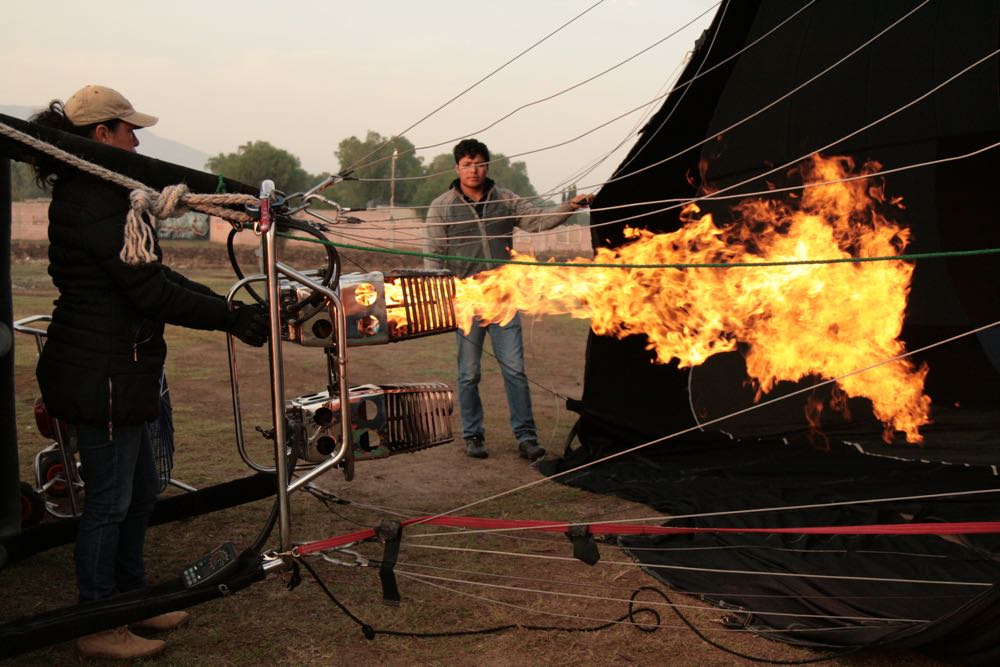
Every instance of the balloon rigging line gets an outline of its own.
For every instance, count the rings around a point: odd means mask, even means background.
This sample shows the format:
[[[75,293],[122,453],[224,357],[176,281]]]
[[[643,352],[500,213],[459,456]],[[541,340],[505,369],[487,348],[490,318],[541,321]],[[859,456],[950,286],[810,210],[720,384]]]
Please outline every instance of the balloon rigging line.
[[[825,554],[862,554],[866,555],[939,559],[948,559],[948,555],[887,550],[855,549],[799,548],[779,547],[757,544],[734,544],[730,545],[703,546],[697,547],[645,547],[627,546],[628,551],[657,553],[662,552],[670,553],[675,552],[716,551],[732,550],[765,551],[772,551],[784,553]]]
[[[634,592],[634,586],[618,586],[607,584],[582,583],[578,580],[572,580],[529,577],[455,568],[451,568],[406,561],[404,566],[438,571],[500,579],[532,582],[541,584],[560,585],[579,588],[615,591]],[[902,600],[954,599],[968,598],[967,594],[908,595],[890,594],[855,595],[813,594],[801,595],[797,594],[741,593],[740,598],[795,600],[804,599],[869,600],[897,599]],[[730,592],[703,591],[683,591],[684,595],[692,597],[726,597]]]
[[[704,145],[713,140],[718,136],[725,134],[767,111],[827,74],[885,35],[926,5],[931,0],[924,0],[922,2],[889,25],[838,60],[776,99],[745,117],[721,130],[713,132],[711,136],[675,154],[664,159],[623,174],[616,176],[600,184],[581,186],[585,188],[598,187],[623,180],[644,172],[673,159],[689,151]]]
[[[621,269],[723,269],[804,266],[834,264],[855,264],[888,261],[896,262],[946,258],[995,255],[1000,253],[1000,248],[986,248],[970,250],[940,251],[878,256],[849,257],[822,259],[721,262],[624,263],[581,261],[587,258],[579,258],[569,261],[505,260],[477,257],[443,255],[387,248],[380,245],[365,246],[331,242],[279,232],[278,237],[310,243],[333,246],[338,248],[394,255],[403,255],[469,262],[471,258],[480,263],[499,265],[514,265],[548,267],[566,267],[586,269],[602,268]]]
[[[722,194],[733,189],[783,170],[803,160],[814,153],[820,153],[877,125],[920,102],[963,75],[1000,53],[1000,49],[997,49],[969,65],[916,98],[875,120],[837,139],[818,149],[811,150],[807,154],[789,161],[779,166],[720,189],[709,195],[683,199],[677,204],[653,211],[593,225],[592,228],[612,224],[616,224],[669,211],[696,202],[723,199]],[[721,132],[726,132],[767,109],[828,71],[880,36],[926,4],[930,0],[926,0],[857,49],[812,78],[768,105]],[[644,168],[647,169],[662,164],[687,151],[702,145],[712,138],[708,138],[691,147]],[[957,158],[942,158],[941,161],[950,161]],[[620,179],[612,179],[604,183],[609,183]],[[990,150],[994,145],[981,150]],[[738,196],[745,197],[750,195],[743,194]],[[900,172],[903,167],[895,169]],[[547,213],[538,215],[551,215]]]
[[[754,197],[764,197],[786,192],[801,191],[810,188],[882,177],[892,174],[964,160],[982,154],[1000,147],[1000,140],[962,154],[913,163],[867,173],[764,190],[699,198],[695,200],[681,197],[642,201],[589,209],[591,213],[618,210],[665,203],[680,203],[684,204],[705,199],[716,200],[744,199]],[[421,222],[417,224],[393,227],[398,231],[423,230],[430,226],[450,226],[458,223]],[[468,235],[448,237],[457,240],[475,240],[504,237],[506,235]],[[632,220],[641,215],[586,225],[590,229],[619,224],[624,220]],[[566,231],[565,226],[531,233],[532,238],[555,234]],[[423,220],[418,216],[392,218],[393,222]],[[526,218],[550,216],[552,212],[538,214],[530,214],[522,217]],[[483,222],[506,219],[510,216],[482,218]],[[644,215],[653,215],[670,209],[661,209]],[[380,221],[369,221],[362,224],[371,225]],[[448,207],[464,206],[464,204],[447,205]],[[427,207],[407,207],[412,209],[431,208]],[[424,238],[420,233],[411,236]]]
[[[762,197],[787,192],[801,191],[809,188],[870,179],[877,177],[883,177],[888,175],[967,159],[1000,147],[999,141],[963,154],[923,161],[886,169],[880,169],[871,173],[857,174],[840,178],[779,187],[747,193],[733,193],[724,195],[699,198],[699,201],[707,199],[720,201],[734,199],[744,199],[750,197]],[[594,210],[604,211],[620,209],[652,204],[675,202],[690,202],[690,198],[676,198],[672,199],[654,200],[599,208]],[[618,220],[590,225],[594,227],[600,227],[618,223]],[[798,159],[804,160],[806,156]]]
[[[616,172],[626,170],[636,157],[653,139],[673,116],[691,89],[690,83],[684,89],[656,130],[648,136],[643,136],[642,146],[630,151],[631,157],[616,169]],[[698,63],[697,70],[691,80],[692,82],[699,77],[710,56],[720,31],[716,30],[712,34],[710,41]],[[730,5],[728,1],[726,6],[721,9],[721,15],[718,20],[720,28],[725,19],[726,12]],[[800,11],[809,6],[805,5]],[[668,100],[663,104],[668,104]]]
[[[680,547],[640,547],[628,545],[627,549],[631,552],[696,552],[733,550],[815,554],[819,553],[842,554],[863,554],[867,555],[937,559],[948,559],[948,555],[910,552],[894,550],[859,549],[804,548],[780,547],[764,544],[730,544],[726,545]],[[541,532],[532,537],[525,535],[517,535],[521,541],[541,543],[548,545],[563,543],[563,536],[557,533]],[[442,533],[450,533],[458,536],[469,533],[468,529],[434,526]],[[605,522],[592,519],[580,520],[564,525],[601,525]],[[613,520],[613,523],[629,523],[634,521],[626,517]],[[497,536],[515,537],[511,532],[497,532]],[[616,513],[608,510],[595,516],[605,516]],[[427,514],[427,513],[406,515],[406,518],[413,518]],[[539,501],[534,504],[540,507],[543,502]],[[806,535],[802,535],[796,541],[804,539]],[[640,521],[650,521],[649,517]],[[604,544],[613,544],[611,541]]]
[[[585,620],[639,626],[644,628],[691,629],[687,626],[670,625],[659,623],[641,623],[633,621],[604,619],[565,614],[547,611],[500,601],[492,598],[476,595],[420,579],[411,575],[402,575],[417,582],[453,593],[460,596],[468,597],[496,605],[509,607],[538,614],[549,615]],[[770,635],[793,633],[825,632],[843,630],[856,631],[859,626],[853,625],[816,628],[774,629],[768,628],[766,632]],[[701,631],[707,631],[731,634],[737,634],[741,633],[759,635],[758,631],[747,628],[732,628],[713,626],[701,627]],[[646,605],[646,600],[641,603]]]
[[[632,625],[644,628],[654,628],[687,629],[686,626],[648,623],[640,623],[636,621],[590,617],[576,614],[567,614],[528,607],[498,600],[458,590],[429,581],[409,573],[399,572],[401,577],[414,581],[458,595],[497,605],[537,614],[545,615],[584,621],[591,621],[610,624]],[[749,630],[725,630],[729,632],[749,632]]]
[[[585,177],[623,146],[646,119],[648,112],[656,102],[683,88],[685,93],[694,82],[749,50],[786,24],[798,15],[814,4],[815,0],[810,0],[773,27],[737,51],[703,71],[699,70],[697,74],[683,83],[677,85],[675,74],[668,78],[676,82],[665,93],[659,94],[644,105],[647,111],[626,135],[624,139],[608,152],[601,157],[591,166],[585,167],[576,174],[566,178],[554,187],[538,196],[543,197],[548,197],[563,191],[561,187]],[[646,144],[661,131],[667,120],[666,118],[646,140]],[[684,60],[676,67],[675,72],[683,67]],[[631,159],[619,168],[620,170],[630,163]],[[590,185],[586,188],[599,187],[599,185]],[[708,52],[704,56],[707,61]],[[713,44],[715,38],[713,34]]]
[[[574,184],[586,177],[596,169],[630,141],[648,121],[655,111],[652,103],[650,103],[628,131],[624,133],[623,138],[612,149],[593,159],[582,167],[578,168],[538,196],[544,198],[566,192]],[[665,84],[658,89],[658,96],[662,95],[663,89],[675,85],[691,51],[687,55],[682,59],[667,78]]]
[[[661,564],[646,564],[629,561],[618,561],[602,559],[596,564],[608,566],[612,565],[653,569],[660,569],[721,574],[732,574],[756,576],[767,576],[793,578],[855,581],[868,582],[971,587],[991,587],[996,584],[989,582],[970,582],[887,577],[874,577],[809,573],[763,571],[735,569],[714,568]],[[422,544],[413,543],[408,539],[403,542],[407,547],[457,552],[474,553],[571,562],[580,562],[574,557],[524,553],[495,550]]]
[[[432,519],[445,516],[528,489],[583,470],[637,451],[728,420],[733,418],[789,399],[795,396],[813,392],[818,388],[835,383],[858,374],[886,365],[984,331],[1000,324],[999,321],[988,325],[972,329],[956,335],[875,363],[867,367],[855,370],[837,377],[821,381],[781,396],[766,400],[708,421],[600,458],[590,462],[482,499],[471,502],[448,511],[437,514],[417,522],[414,526]]]
[[[489,597],[477,595],[424,580],[413,573],[401,573],[402,577],[464,597],[472,598],[483,602],[538,614],[583,620],[637,626],[644,628],[691,629],[687,626],[672,625],[660,623],[642,623],[635,621],[605,619],[548,611],[502,601]],[[815,628],[775,629],[767,628],[767,634],[773,634],[823,632],[846,630],[858,630],[858,625],[839,626]],[[758,631],[747,628],[735,628],[719,627],[714,625],[701,628],[702,630],[729,634],[750,634],[759,635]],[[640,604],[648,604],[644,599]]]
[[[667,78],[666,82],[652,99],[644,105],[644,110],[642,114],[625,134],[622,140],[610,150],[561,180],[556,185],[541,193],[539,197],[546,198],[566,191],[570,184],[574,184],[591,173],[625,145],[647,122],[654,113],[654,103],[666,97],[682,86],[689,86],[695,79],[700,78],[701,74],[679,85],[677,82],[683,69],[694,53],[693,49],[687,52]],[[815,2],[811,0],[782,22],[773,27],[760,37],[745,46],[708,70],[704,74],[738,56],[772,33],[789,20]]]
[[[619,223],[664,212],[702,201],[709,201],[720,199],[719,195],[723,193],[786,169],[816,153],[823,153],[834,146],[855,136],[877,125],[922,101],[939,90],[1000,53],[1000,49],[996,49],[951,76],[916,98],[868,124],[845,135],[819,148],[810,151],[806,154],[776,167],[733,184],[724,187],[711,194],[690,198],[681,203],[651,212],[629,217],[622,218],[614,222]],[[663,164],[664,160],[655,164]]]
[[[455,581],[453,580],[447,579],[443,579],[443,580],[448,581]],[[714,197],[705,197],[708,198],[716,198]],[[465,582],[468,583],[476,583],[474,582]],[[831,618],[839,618],[837,617],[828,617]],[[592,597],[590,596],[582,596],[585,597]],[[534,591],[537,592],[543,592],[541,591]],[[948,494],[951,495],[956,495],[954,494]],[[505,587],[500,587],[503,588],[507,588]],[[553,594],[555,593],[551,593],[549,594]],[[904,620],[908,620],[910,619],[906,619]]]
[[[785,169],[815,153],[823,151],[879,124],[919,102],[999,53],[999,48],[968,66],[918,97],[864,126],[832,142],[821,148],[812,150],[800,157],[789,161],[784,164],[721,189],[709,195],[680,200],[677,204],[653,211],[593,225],[592,228],[610,224],[616,224],[669,211],[691,203],[708,200],[722,199],[723,193]],[[780,98],[723,131],[726,132],[762,112],[817,78],[873,41],[926,4],[929,0],[925,1],[851,53]],[[683,151],[643,168],[646,169],[659,165],[712,139],[708,138]],[[954,158],[945,158],[941,161],[948,161]],[[750,195],[744,194],[739,196],[745,197]]]
[[[502,601],[462,591],[429,581],[413,575],[400,573],[402,577],[461,596],[471,598],[492,604],[537,614],[580,620],[600,622],[610,624],[631,625],[643,628],[659,628],[689,630],[688,626],[657,623],[642,623],[635,621],[612,619],[606,619],[548,611]],[[842,630],[858,630],[858,625],[845,625],[830,627],[818,628],[768,629],[767,633],[771,635],[789,633],[795,633],[824,632]],[[700,630],[730,634],[759,634],[758,631],[747,628],[729,628],[713,626],[706,626]],[[646,600],[641,602],[646,605]]]
[[[599,0],[590,6],[507,61],[430,112],[425,115],[405,129],[395,135],[401,136],[412,130],[466,94],[558,33],[604,2],[604,0]],[[390,139],[374,149],[347,168],[347,172],[354,170],[357,165],[370,157],[390,143]]]
[[[686,95],[688,88],[697,80],[741,55],[755,46],[815,3],[815,0],[811,0],[799,8],[790,15],[757,38],[732,54],[681,84],[675,85],[665,92],[654,97],[629,113],[642,109],[647,109],[657,102],[677,91],[684,89]],[[554,98],[562,94],[591,81],[624,64],[673,36],[703,16],[707,10],[678,30],[668,35],[652,45],[599,74],[578,83],[562,91],[525,104],[506,115],[500,118],[481,130],[464,135],[453,140],[469,137],[491,128],[522,109]],[[438,147],[450,143],[450,141],[445,141],[438,143],[414,148],[411,152]],[[391,158],[386,156],[355,169],[361,169]],[[625,143],[627,138],[597,163],[601,162]],[[415,178],[430,178],[449,172],[440,172]],[[709,10],[719,6],[720,2],[712,6]],[[552,194],[551,189],[548,194],[541,196],[548,196]],[[363,180],[379,180],[377,179],[359,179]]]
[[[717,135],[726,133],[770,109],[839,66],[886,34],[923,7],[932,0],[923,0],[921,3],[835,62],[753,113],[680,152],[658,162],[610,179],[599,184],[590,184],[579,187],[586,189],[597,187],[622,180],[664,163],[684,153],[714,140]],[[653,100],[643,104],[600,124],[573,138],[546,146],[505,156],[507,160],[551,150],[574,142],[608,125],[645,108]],[[377,182],[421,180],[427,179],[450,172],[445,171],[432,174],[408,177],[397,177],[395,179],[365,178],[356,179],[362,182]]]
[[[796,505],[792,505],[676,515],[660,515],[627,519],[629,522],[636,523],[657,521],[662,522],[691,519],[699,519],[723,516],[734,516],[761,513],[782,512],[856,505],[969,496],[1000,493],[1000,488],[959,491],[903,496],[872,498],[867,499]],[[456,532],[433,532],[409,536],[413,538],[444,536],[459,534],[465,535],[487,533],[495,533],[526,530],[536,530],[548,527],[590,526],[620,523],[620,520],[600,520],[583,522],[555,522],[549,525],[513,528],[469,529]],[[565,472],[575,472],[590,465],[590,463]],[[541,483],[548,479],[554,479],[557,475],[534,482]],[[651,443],[635,447],[629,452],[644,447]],[[611,455],[599,462],[618,456]]]
[[[623,138],[610,150],[602,151],[602,154],[580,167],[537,196],[546,198],[559,194],[568,193],[581,180],[585,178],[634,138],[656,112],[655,103],[668,94],[663,92],[664,88],[672,88],[676,83],[686,63],[692,52],[688,52],[684,59],[682,59],[668,77],[664,85],[659,88],[655,98],[645,105],[643,112],[635,121],[629,130],[623,133]]]
[[[720,0],[684,25],[621,61],[607,68],[602,71],[561,90],[543,97],[525,103],[496,119],[481,129],[472,131],[455,138],[421,146],[417,146],[403,151],[400,155],[411,154],[421,150],[427,150],[449,144],[479,134],[492,128],[523,110],[542,103],[550,101],[562,95],[585,85],[615,70],[647,52],[678,34],[716,8],[721,4]],[[392,156],[383,156],[369,162],[353,167],[352,171],[358,171],[378,164],[390,159]],[[367,159],[390,143],[390,139],[361,159]],[[750,48],[751,44],[729,58],[732,58]],[[651,105],[661,98],[655,98],[646,105]],[[409,129],[395,136],[400,138]],[[811,0],[808,4],[812,4],[816,0]],[[795,13],[801,12],[804,7]]]
[[[532,608],[470,593],[436,583],[430,580],[445,581],[498,589],[505,589],[517,592],[556,595],[587,599],[628,602],[627,599],[592,596],[506,586],[499,586],[479,582],[426,575],[397,567],[397,571],[401,577],[461,596],[496,605],[546,615],[611,623],[628,624],[636,625],[642,628],[663,627],[682,628],[682,626],[669,626],[658,623],[640,623],[632,621],[590,618],[574,614],[565,614]],[[807,614],[818,618],[847,619],[853,618],[867,623],[867,627],[873,627],[873,622],[883,625],[926,623],[931,621],[906,619],[884,619],[869,617],[850,617]],[[776,629],[767,631],[772,634],[813,632],[837,630],[858,630],[858,625],[844,625],[840,626],[817,628]],[[657,603],[643,600],[643,604],[676,608],[689,608],[715,611],[714,607]],[[760,633],[749,628],[723,628],[711,627],[706,629],[722,632],[739,632]],[[799,616],[803,615],[777,612],[755,612],[748,612],[761,616],[784,616],[788,615]],[[909,596],[889,595],[895,599],[919,599],[919,596]],[[863,599],[876,596],[847,596],[842,599]],[[792,597],[784,596],[748,595],[755,598],[768,597]],[[961,596],[922,596],[927,597],[953,598]],[[618,563],[624,565],[634,566],[634,563]],[[504,577],[515,579],[525,579],[517,577]],[[827,596],[804,596],[810,598]]]
[[[606,523],[660,521],[709,517],[723,515],[822,508],[863,503],[894,502],[999,492],[1000,489],[972,491],[850,501],[772,508],[666,516],[662,515],[633,519],[616,519],[608,521],[590,520],[573,523],[566,525],[598,525]],[[812,554],[821,553],[850,553],[924,558],[947,559],[945,555],[869,549],[824,549],[820,548],[802,549],[764,545],[742,544],[695,547],[628,547],[629,551],[644,552],[681,552],[735,550],[754,550]],[[451,535],[462,536],[474,533],[493,532],[501,537],[518,539],[522,541],[538,542],[550,545],[563,542],[555,536],[539,536],[511,535],[510,531],[519,529],[501,529],[473,530],[453,528],[446,531],[410,536],[414,537]],[[378,512],[388,513],[407,518],[429,514],[426,510],[399,509],[348,501],[346,505]],[[338,500],[336,496],[310,483],[305,490],[310,491],[314,490]]]
[[[621,598],[573,593],[565,591],[552,591],[543,589],[512,586],[437,576],[409,571],[397,565],[396,571],[429,580],[470,585],[489,589],[513,591],[523,593],[554,596],[585,600],[628,603],[628,598]],[[895,618],[882,618],[866,616],[834,615],[786,612],[774,612],[751,609],[741,609],[740,612],[757,616],[792,617],[836,620],[873,621],[888,623],[929,623],[931,619]],[[704,611],[718,611],[717,607],[706,605],[682,604],[666,602],[643,601],[644,605]]]
[[[948,559],[947,555],[866,549],[832,549],[814,548],[798,549],[755,544],[724,545],[691,547],[627,547],[630,552],[682,552],[735,550],[744,551],[773,551],[787,553],[799,553],[814,554],[818,553],[880,555],[919,558]],[[352,507],[407,518],[430,514],[425,511],[382,507],[353,501],[342,502],[345,508]],[[542,533],[536,536],[518,535],[505,532],[496,534],[500,537],[514,539],[523,542],[536,542],[549,546],[563,543],[562,537],[554,534]],[[408,562],[408,565],[461,573],[522,579],[533,581],[554,581],[461,570],[425,565]],[[316,496],[322,500],[324,495],[332,502],[344,500],[314,484],[307,484],[303,490]],[[446,532],[458,536],[468,533],[464,528],[451,528]],[[365,525],[342,516],[338,514],[343,520],[360,525]],[[592,525],[598,522],[588,521],[585,525]],[[629,519],[619,519],[619,521],[632,521]],[[588,584],[573,584],[584,586],[592,586]]]
[[[688,63],[695,53],[693,49],[685,54],[668,77],[665,84],[659,88],[655,96],[646,104],[642,114],[614,147],[564,178],[539,196],[544,198],[565,192],[570,187],[576,188],[576,183],[585,178],[634,138],[659,110],[653,105],[680,87],[678,81]],[[816,1],[811,0],[779,24],[760,37],[716,65],[712,69],[738,56],[769,35],[786,22]],[[687,87],[702,75],[700,74],[682,84]]]
[[[887,550],[863,549],[837,549],[809,548],[799,549],[757,544],[724,545],[689,547],[627,547],[630,552],[682,552],[736,550],[751,550],[814,554],[821,553],[843,554],[849,553],[879,556],[899,556],[915,558],[948,559],[946,555]],[[322,499],[322,495],[332,502],[340,501],[345,507],[351,507],[408,518],[430,514],[428,511],[386,507],[342,499],[311,482],[302,489]],[[534,542],[552,545],[564,543],[560,535],[545,533],[530,536],[526,535],[515,535],[508,532],[499,532],[497,537],[512,538],[524,542]],[[419,565],[422,567],[489,576],[503,577],[505,575],[457,570],[426,565]],[[460,528],[450,528],[437,534],[449,533],[457,536],[466,535],[473,531]],[[637,519],[619,518],[615,522],[650,521],[649,517]],[[668,517],[671,519],[686,518],[704,518],[703,514]],[[572,525],[592,525],[605,523],[601,521],[589,520],[585,523],[581,522]],[[913,496],[890,500],[913,500]],[[549,581],[527,578],[523,579],[534,581]],[[661,516],[653,519],[658,520],[665,518]],[[407,565],[418,566],[414,562]],[[950,496],[956,494],[944,494]]]
[[[486,131],[519,112],[532,106],[549,101],[564,94],[589,83],[607,74],[640,56],[678,34],[706,15],[720,6],[720,0],[682,26],[648,46],[633,54],[627,58],[604,70],[557,92],[541,98],[525,103],[482,128],[451,139],[432,144],[415,147],[413,151],[427,150],[450,144]]]

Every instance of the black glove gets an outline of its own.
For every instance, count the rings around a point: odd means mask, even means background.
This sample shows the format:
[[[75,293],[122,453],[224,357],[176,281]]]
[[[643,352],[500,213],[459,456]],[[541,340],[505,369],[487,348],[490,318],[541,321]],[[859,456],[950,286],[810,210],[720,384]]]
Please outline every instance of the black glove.
[[[263,304],[245,305],[236,301],[233,310],[228,314],[227,331],[249,345],[256,347],[262,347],[268,339],[269,325],[267,313]]]

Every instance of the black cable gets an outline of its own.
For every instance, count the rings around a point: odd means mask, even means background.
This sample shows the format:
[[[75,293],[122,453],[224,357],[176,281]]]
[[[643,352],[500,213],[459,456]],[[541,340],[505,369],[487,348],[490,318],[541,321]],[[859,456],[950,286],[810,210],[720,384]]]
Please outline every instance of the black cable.
[[[332,498],[328,497],[330,495],[310,485],[306,485],[303,490],[311,495],[322,503],[330,513],[344,521],[366,528],[370,528],[370,525],[350,518],[334,510],[332,504],[352,505],[351,501],[337,497]]]
[[[367,268],[357,261],[352,258],[348,255],[344,255],[342,258],[359,268],[362,273],[367,273],[369,272],[368,268]]]
[[[339,608],[353,621],[360,626],[365,637],[371,641],[378,635],[420,638],[433,638],[456,637],[485,634],[493,634],[509,630],[520,629],[537,631],[578,632],[595,632],[609,628],[628,620],[640,631],[649,633],[656,632],[659,628],[661,617],[655,609],[644,607],[634,607],[636,597],[644,590],[659,592],[655,587],[644,586],[637,588],[629,598],[628,611],[619,618],[596,626],[576,627],[511,624],[486,628],[437,632],[409,632],[375,629],[356,616],[335,597],[305,558],[298,559],[334,604]],[[635,619],[635,615],[644,612],[650,614],[656,619],[651,625],[644,626]]]
[[[636,598],[642,591],[650,591],[660,595],[684,624],[698,637],[715,648],[732,655],[754,662],[784,665],[797,665],[818,663],[833,660],[874,646],[874,643],[852,647],[843,651],[820,657],[797,660],[780,660],[757,657],[731,649],[707,637],[685,616],[666,593],[658,588],[650,586],[640,586],[630,595],[628,612],[615,620],[595,626],[581,627],[547,626],[512,624],[479,629],[424,633],[420,632],[406,632],[375,629],[362,621],[334,597],[332,593],[305,559],[299,559],[332,601],[350,618],[361,627],[366,638],[373,641],[376,635],[422,638],[456,637],[483,634],[491,634],[519,628],[536,631],[589,632],[604,630],[627,620],[640,631],[650,633],[657,631],[661,620],[659,613],[654,609],[646,607],[634,608]],[[651,614],[655,619],[654,624],[647,626],[640,625],[635,619],[635,614],[643,612]]]
[[[332,283],[335,289],[339,284],[341,271],[339,254],[336,247],[327,242],[325,234],[314,226],[306,222],[292,218],[282,217],[277,220],[277,230],[293,229],[307,233],[324,242],[322,245],[327,255],[327,262],[320,284],[325,287],[329,287]],[[230,232],[227,238],[227,253],[234,272],[239,280],[243,280],[245,276],[241,269],[235,250],[234,242],[235,234],[240,230],[234,227]],[[287,312],[292,313],[296,312],[312,301],[318,295],[314,293],[309,297],[287,307]],[[249,283],[245,288],[256,302],[262,304],[266,302],[253,288]]]
[[[272,505],[271,511],[265,524],[252,544],[247,548],[251,551],[259,554],[273,530],[279,516],[279,501],[276,499]]]
[[[269,515],[264,525],[253,542],[247,549],[256,554],[260,554],[266,542],[270,536],[278,520],[280,511],[280,497],[281,490],[277,489],[275,498]],[[294,470],[296,464],[298,459],[293,450],[288,454],[286,466],[288,470]],[[277,487],[277,475],[275,474],[275,483]],[[273,442],[273,435],[271,439]]]
[[[715,648],[735,656],[754,662],[785,665],[799,665],[823,662],[836,659],[875,645],[869,644],[852,647],[844,651],[820,657],[797,660],[780,660],[757,657],[729,648],[709,638],[696,628],[677,607],[666,593],[656,588],[650,588],[661,596],[669,604],[676,615],[692,632],[702,640]]]

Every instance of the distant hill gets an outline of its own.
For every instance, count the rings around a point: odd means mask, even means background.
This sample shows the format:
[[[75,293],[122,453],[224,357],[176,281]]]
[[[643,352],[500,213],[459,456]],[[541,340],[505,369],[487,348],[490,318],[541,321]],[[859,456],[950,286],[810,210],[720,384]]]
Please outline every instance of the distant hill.
[[[210,156],[205,153],[179,142],[164,138],[158,135],[150,129],[144,129],[139,136],[141,144],[138,150],[141,154],[197,170],[204,171],[206,162]],[[0,113],[20,119],[26,119],[39,109],[25,106],[0,105]]]

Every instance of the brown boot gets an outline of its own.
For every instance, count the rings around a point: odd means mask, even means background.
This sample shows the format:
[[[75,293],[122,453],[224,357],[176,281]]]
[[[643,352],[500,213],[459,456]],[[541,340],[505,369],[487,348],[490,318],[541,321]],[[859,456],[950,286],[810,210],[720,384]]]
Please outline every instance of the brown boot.
[[[186,611],[181,610],[162,614],[131,624],[131,628],[135,629],[153,632],[163,632],[179,628],[187,624],[192,616]]]
[[[162,652],[167,644],[161,640],[153,640],[140,637],[130,632],[126,625],[78,638],[76,642],[76,649],[81,656],[91,658],[128,659],[143,658],[155,655]]]

